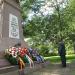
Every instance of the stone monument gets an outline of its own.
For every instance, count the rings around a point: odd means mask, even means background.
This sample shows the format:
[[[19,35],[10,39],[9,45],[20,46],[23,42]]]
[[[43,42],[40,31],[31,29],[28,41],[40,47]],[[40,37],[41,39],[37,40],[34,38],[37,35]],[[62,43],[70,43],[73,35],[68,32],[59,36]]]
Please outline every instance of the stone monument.
[[[23,34],[21,22],[22,22],[21,13],[20,9],[19,0],[0,0],[0,59],[4,59],[4,53],[5,49],[11,47],[20,42],[22,45],[22,46],[27,47],[27,45],[24,41],[23,38]]]

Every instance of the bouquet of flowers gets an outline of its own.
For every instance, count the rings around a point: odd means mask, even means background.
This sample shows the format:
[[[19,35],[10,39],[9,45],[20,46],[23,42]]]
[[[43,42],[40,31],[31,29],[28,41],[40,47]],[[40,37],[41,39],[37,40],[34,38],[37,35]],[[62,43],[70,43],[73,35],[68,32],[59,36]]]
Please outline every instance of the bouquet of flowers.
[[[23,64],[28,63],[29,63],[31,68],[31,63],[34,63],[30,60],[32,60],[30,56],[30,54],[27,49],[28,48],[18,47],[19,48],[15,47],[10,47],[10,48],[5,50],[5,56],[8,61],[12,64],[15,65],[19,65],[19,66],[22,70],[22,66],[26,66]]]

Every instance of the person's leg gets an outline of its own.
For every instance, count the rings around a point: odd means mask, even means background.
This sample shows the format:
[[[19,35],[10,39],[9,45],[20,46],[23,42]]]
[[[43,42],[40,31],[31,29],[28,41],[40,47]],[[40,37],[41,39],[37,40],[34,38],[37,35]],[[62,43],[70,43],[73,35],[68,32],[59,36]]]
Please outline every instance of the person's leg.
[[[66,67],[66,58],[64,54],[63,59],[63,67]]]
[[[66,58],[64,54],[63,56],[61,56],[62,67],[66,67]]]

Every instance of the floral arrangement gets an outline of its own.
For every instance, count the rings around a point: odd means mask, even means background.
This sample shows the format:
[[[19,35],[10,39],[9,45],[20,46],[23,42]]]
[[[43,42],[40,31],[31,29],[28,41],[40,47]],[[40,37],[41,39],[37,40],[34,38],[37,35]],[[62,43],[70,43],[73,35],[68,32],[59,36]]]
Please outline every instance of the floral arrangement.
[[[20,70],[21,69],[25,67],[25,63],[29,63],[30,65],[31,68],[31,64],[33,63],[33,60],[32,60],[28,51],[27,48],[22,48],[24,47],[20,48],[22,47],[15,48],[17,47],[10,47],[10,48],[5,50],[5,57],[11,64],[15,65],[19,65]],[[28,57],[27,58],[27,56],[28,56]]]
[[[10,48],[5,50],[5,58],[13,65],[19,65],[19,67],[21,70],[25,67],[25,63],[29,63],[30,64],[30,68],[32,68],[33,65],[34,67],[34,62],[32,61],[35,60],[39,63],[40,62],[44,62],[44,60],[42,56],[40,55],[39,54],[36,50],[28,50],[27,48],[21,47],[10,47]],[[34,58],[35,58],[36,59],[34,59]],[[32,60],[32,59],[33,59],[33,60]]]

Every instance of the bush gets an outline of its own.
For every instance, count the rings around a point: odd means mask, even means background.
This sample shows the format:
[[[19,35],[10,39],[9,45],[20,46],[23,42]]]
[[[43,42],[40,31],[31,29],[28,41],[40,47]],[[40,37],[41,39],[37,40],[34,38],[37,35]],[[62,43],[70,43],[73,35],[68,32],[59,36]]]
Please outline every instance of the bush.
[[[45,56],[49,55],[49,47],[45,45],[41,45],[40,50],[39,51],[40,55]]]
[[[49,53],[49,56],[57,56],[59,54],[52,52],[54,53]]]

